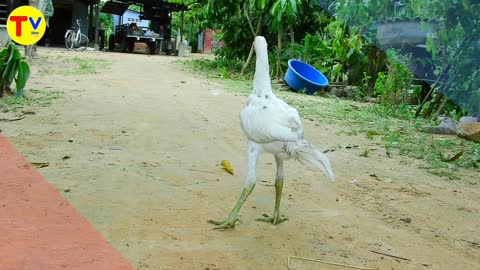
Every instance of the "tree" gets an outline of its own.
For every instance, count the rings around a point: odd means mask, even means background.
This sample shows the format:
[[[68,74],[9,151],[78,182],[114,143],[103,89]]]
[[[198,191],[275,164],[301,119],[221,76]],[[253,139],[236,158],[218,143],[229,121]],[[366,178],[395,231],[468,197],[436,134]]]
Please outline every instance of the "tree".
[[[290,33],[291,43],[295,43],[294,33],[294,29],[293,27],[297,18],[299,11],[298,9],[301,7],[301,0],[276,0],[273,4],[271,9],[272,21],[272,29],[277,32],[277,64],[276,75],[278,79],[280,77],[282,46],[282,40],[284,31],[283,28],[288,26]],[[289,57],[293,57],[292,53]]]

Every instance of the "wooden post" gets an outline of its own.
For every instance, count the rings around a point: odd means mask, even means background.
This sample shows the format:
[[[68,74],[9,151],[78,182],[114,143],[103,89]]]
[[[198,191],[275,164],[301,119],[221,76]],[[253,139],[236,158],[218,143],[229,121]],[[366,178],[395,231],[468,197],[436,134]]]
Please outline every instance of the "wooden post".
[[[181,14],[181,20],[180,35],[180,43],[184,42],[183,41],[184,29],[184,12],[182,9]]]
[[[25,55],[27,59],[28,63],[29,62],[34,58],[36,50],[36,44],[34,44],[32,45],[23,47],[25,48]],[[29,5],[34,7],[41,11],[42,12],[44,12],[45,4],[44,0],[30,0],[29,3]],[[15,1],[9,1],[13,8],[13,2]]]
[[[99,4],[100,6],[100,0],[96,0],[95,13],[95,37],[94,46],[95,50],[99,50],[99,35],[100,19],[99,14],[100,16],[100,9]]]

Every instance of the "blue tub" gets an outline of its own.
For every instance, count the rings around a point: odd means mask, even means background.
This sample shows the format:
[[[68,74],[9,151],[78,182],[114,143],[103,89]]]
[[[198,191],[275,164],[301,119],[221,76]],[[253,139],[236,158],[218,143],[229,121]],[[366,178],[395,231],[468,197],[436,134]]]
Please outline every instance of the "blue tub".
[[[306,89],[306,94],[310,95],[328,86],[329,83],[327,78],[319,71],[313,67],[305,63],[294,59],[288,60],[288,68],[285,77],[285,81],[294,91],[298,92],[303,89]]]

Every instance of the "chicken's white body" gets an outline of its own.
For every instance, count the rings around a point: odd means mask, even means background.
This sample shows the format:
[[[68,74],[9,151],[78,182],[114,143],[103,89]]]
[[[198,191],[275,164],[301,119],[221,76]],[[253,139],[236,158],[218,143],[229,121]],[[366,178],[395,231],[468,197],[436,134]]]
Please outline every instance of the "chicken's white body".
[[[284,176],[283,165],[283,160],[292,158],[312,167],[320,169],[334,182],[335,178],[328,158],[321,151],[304,139],[304,128],[298,111],[273,94],[269,72],[267,43],[264,37],[256,36],[254,43],[256,58],[256,67],[253,85],[253,92],[247,100],[247,105],[240,113],[241,128],[248,140],[248,146],[247,177],[242,195],[227,220],[220,222],[210,221],[217,225],[216,229],[222,229],[234,227],[240,209],[246,199],[252,191],[256,181],[256,164],[260,153],[267,152],[274,155],[277,165],[277,172],[275,180],[276,196],[274,216],[265,215],[261,220],[276,224],[286,219],[280,218],[279,209]]]
[[[268,53],[266,40],[262,37],[256,37],[254,44],[257,58],[256,63],[256,68],[253,85],[253,92],[249,97],[247,101],[247,106],[240,112],[240,119],[241,127],[245,135],[249,140],[250,148],[254,147],[259,149],[260,152],[265,151],[273,154],[277,157],[283,160],[293,158],[314,167],[319,167],[333,181],[335,177],[329,161],[327,157],[303,138],[304,134],[304,130],[301,118],[297,110],[275,96],[272,90],[269,72]]]

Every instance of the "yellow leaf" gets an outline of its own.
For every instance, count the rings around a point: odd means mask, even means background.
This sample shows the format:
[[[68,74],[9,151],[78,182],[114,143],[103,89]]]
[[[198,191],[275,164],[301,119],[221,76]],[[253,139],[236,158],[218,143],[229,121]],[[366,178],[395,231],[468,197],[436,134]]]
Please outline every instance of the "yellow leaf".
[[[222,160],[221,164],[227,172],[228,172],[233,175],[234,173],[234,171],[232,167],[228,161],[226,160]]]

